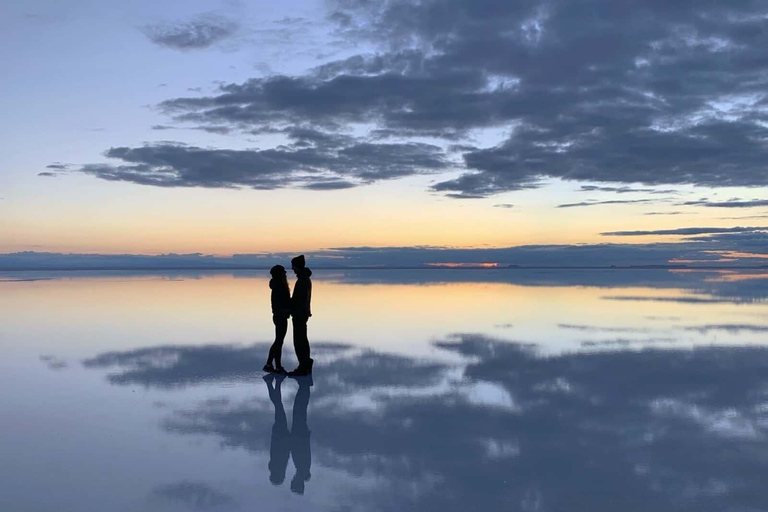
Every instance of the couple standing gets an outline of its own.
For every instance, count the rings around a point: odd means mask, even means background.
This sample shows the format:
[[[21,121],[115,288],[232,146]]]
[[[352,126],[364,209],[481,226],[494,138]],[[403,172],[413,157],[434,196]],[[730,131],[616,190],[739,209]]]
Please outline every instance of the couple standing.
[[[271,290],[271,302],[275,332],[275,340],[270,348],[267,361],[263,368],[265,372],[287,374],[291,376],[305,376],[311,374],[312,370],[313,360],[310,356],[310,347],[307,335],[307,323],[311,313],[311,300],[312,284],[310,278],[312,272],[306,265],[304,256],[300,255],[291,260],[291,266],[297,278],[292,297],[290,292],[285,267],[276,264],[270,271],[272,278],[269,283]],[[289,316],[292,317],[294,346],[299,365],[295,370],[288,372],[282,367],[281,360],[283,343],[286,335]]]

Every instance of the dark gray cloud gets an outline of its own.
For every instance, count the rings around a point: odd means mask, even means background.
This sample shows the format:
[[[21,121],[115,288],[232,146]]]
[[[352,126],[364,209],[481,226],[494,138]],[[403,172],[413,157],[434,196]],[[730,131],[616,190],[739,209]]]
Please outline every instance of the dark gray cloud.
[[[743,208],[764,207],[768,206],[768,200],[763,199],[749,200],[743,200],[736,199],[727,201],[713,202],[706,200],[690,201],[682,203],[682,205],[691,206],[699,206],[723,208]]]
[[[377,484],[344,496],[342,510],[416,510],[449,512],[465,510],[468,502],[479,510],[566,510],[622,510],[696,511],[759,510],[768,497],[762,476],[766,472],[764,391],[768,364],[768,350],[759,346],[713,347],[630,350],[594,350],[547,354],[536,345],[459,333],[434,344],[437,349],[451,354],[452,364],[378,353],[318,359],[306,422],[310,430],[313,477],[306,487],[316,491],[315,480],[330,468],[345,475],[374,478]],[[161,426],[168,435],[213,439],[224,449],[234,449],[263,458],[269,454],[271,426],[275,418],[271,404],[262,398],[244,400],[233,395],[170,409]],[[187,497],[221,495],[206,483],[187,481],[161,487],[160,496],[178,500],[187,509],[197,506]],[[489,406],[467,397],[475,385],[515,398],[512,406]],[[177,359],[167,356],[133,384],[154,385],[156,375],[173,374]],[[228,381],[233,370],[223,366],[207,380],[189,381],[189,386]],[[207,348],[179,347],[204,366]],[[256,392],[265,385],[251,373],[246,379]],[[237,350],[224,359],[239,367]],[[370,402],[376,409],[347,406],[351,403]],[[608,340],[604,343],[621,346],[636,340]]]
[[[671,215],[683,215],[694,214],[690,212],[672,211],[670,212],[647,212],[642,215],[645,215],[650,216]]]
[[[664,243],[550,245],[532,245],[493,248],[411,247],[341,247],[305,252],[313,267],[336,268],[416,268],[432,267],[439,264],[459,263],[477,265],[490,262],[502,267],[588,267],[659,266],[682,261],[722,265],[728,264],[753,266],[768,262],[740,254],[747,253],[768,256],[768,228],[683,228],[667,230],[619,232],[617,236],[672,235],[687,236],[684,242]],[[63,254],[62,253],[28,252],[0,254],[0,269],[227,269],[268,268],[277,263],[288,261],[296,254],[279,253],[236,254],[230,257],[198,254],[169,254],[158,256],[134,255]],[[330,183],[325,189],[342,188],[342,183]],[[304,182],[297,186],[305,186],[313,184]],[[721,261],[725,255],[729,261]]]
[[[146,26],[143,30],[145,34],[153,43],[170,48],[184,51],[204,49],[231,37],[237,33],[239,25],[236,21],[213,14],[206,14],[191,20],[181,22],[159,23]]]
[[[768,230],[768,226],[757,227],[733,227],[729,228],[711,227],[697,227],[654,230],[646,230],[626,231],[606,232],[600,234],[603,236],[638,236],[661,235],[690,235],[711,234],[734,233],[764,233]]]
[[[498,208],[511,209],[515,207],[515,205],[514,204],[504,203],[500,203],[502,204],[497,204],[493,205],[493,207]]]
[[[670,191],[624,185],[768,186],[764,163],[768,158],[768,103],[764,92],[768,89],[768,34],[763,28],[765,0],[740,0],[732,2],[665,2],[649,0],[618,8],[612,0],[586,0],[577,6],[568,0],[443,0],[372,2],[365,0],[337,1],[330,17],[346,41],[373,43],[378,53],[362,54],[324,64],[309,72],[294,76],[277,75],[221,85],[212,95],[171,98],[159,107],[176,121],[248,131],[301,124],[335,133],[353,123],[367,127],[373,139],[435,137],[460,149],[465,175],[433,184],[432,189],[453,198],[474,198],[540,186],[544,178],[600,182],[588,191],[666,193]],[[231,20],[209,18],[153,28],[148,34],[156,43],[182,49],[204,48],[235,33]],[[476,134],[485,128],[505,131],[504,141],[477,140]],[[281,180],[292,185],[292,171],[277,166],[271,187]],[[388,167],[373,166],[368,179],[386,179],[392,175]],[[206,178],[207,186],[233,186],[232,177]],[[167,180],[138,179],[146,183],[167,185]],[[361,141],[347,141],[343,149],[356,147]],[[305,22],[288,18],[287,25]],[[251,186],[249,177],[240,186]]]
[[[415,142],[397,143],[371,143],[344,136],[332,135],[311,130],[293,129],[286,134],[293,141],[289,144],[263,150],[233,150],[209,149],[178,144],[164,143],[133,148],[125,147],[110,148],[104,156],[122,161],[119,165],[99,164],[85,165],[77,171],[111,181],[120,181],[164,187],[209,187],[271,189],[286,187],[300,187],[317,190],[337,189],[417,174],[432,173],[448,169],[451,165],[440,147],[428,144]]]
[[[52,172],[40,172],[36,175],[42,177],[56,177],[57,175],[56,173]]]
[[[556,207],[561,208],[584,207],[602,205],[629,204],[640,203],[644,203],[659,202],[652,199],[640,199],[638,200],[615,200],[599,201],[595,200],[583,202],[575,203],[571,203],[561,204]]]

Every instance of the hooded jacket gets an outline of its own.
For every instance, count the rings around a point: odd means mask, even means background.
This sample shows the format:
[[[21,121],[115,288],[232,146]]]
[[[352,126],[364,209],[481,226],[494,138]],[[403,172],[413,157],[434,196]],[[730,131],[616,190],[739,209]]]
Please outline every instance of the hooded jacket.
[[[273,315],[289,316],[291,312],[291,301],[290,292],[287,286],[280,281],[273,278],[269,282],[269,286],[271,290],[271,306]]]
[[[311,317],[311,301],[312,285],[310,277],[313,272],[308,268],[302,268],[297,271],[297,279],[291,300],[291,314],[295,317]]]

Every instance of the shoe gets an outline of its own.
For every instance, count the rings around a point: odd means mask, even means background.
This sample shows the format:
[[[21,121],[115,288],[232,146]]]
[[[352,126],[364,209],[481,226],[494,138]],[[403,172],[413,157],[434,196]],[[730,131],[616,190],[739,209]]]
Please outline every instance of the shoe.
[[[270,373],[274,373],[275,372],[275,368],[271,365],[273,364],[265,364],[263,367],[263,371]]]
[[[306,376],[311,374],[314,361],[311,357],[307,365],[301,365],[291,372],[288,373],[289,376],[295,377],[302,376]]]
[[[289,373],[288,372],[285,368],[281,366],[278,366],[274,368],[273,373],[280,375],[286,375]]]
[[[290,372],[288,372],[288,376],[293,377],[301,377],[309,375],[309,371],[304,367],[300,366],[294,370]]]

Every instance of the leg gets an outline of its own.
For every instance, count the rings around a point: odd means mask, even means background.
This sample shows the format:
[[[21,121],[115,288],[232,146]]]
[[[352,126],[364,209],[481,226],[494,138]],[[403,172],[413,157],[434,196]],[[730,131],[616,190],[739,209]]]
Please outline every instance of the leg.
[[[282,367],[281,362],[282,348],[287,331],[287,318],[275,315],[273,315],[273,322],[275,326],[275,340],[270,348],[267,364],[269,366],[274,359],[276,369],[277,368]]]
[[[310,356],[310,350],[307,335],[307,322],[308,318],[304,317],[293,317],[293,325],[294,347],[300,368],[306,368],[309,362]]]

